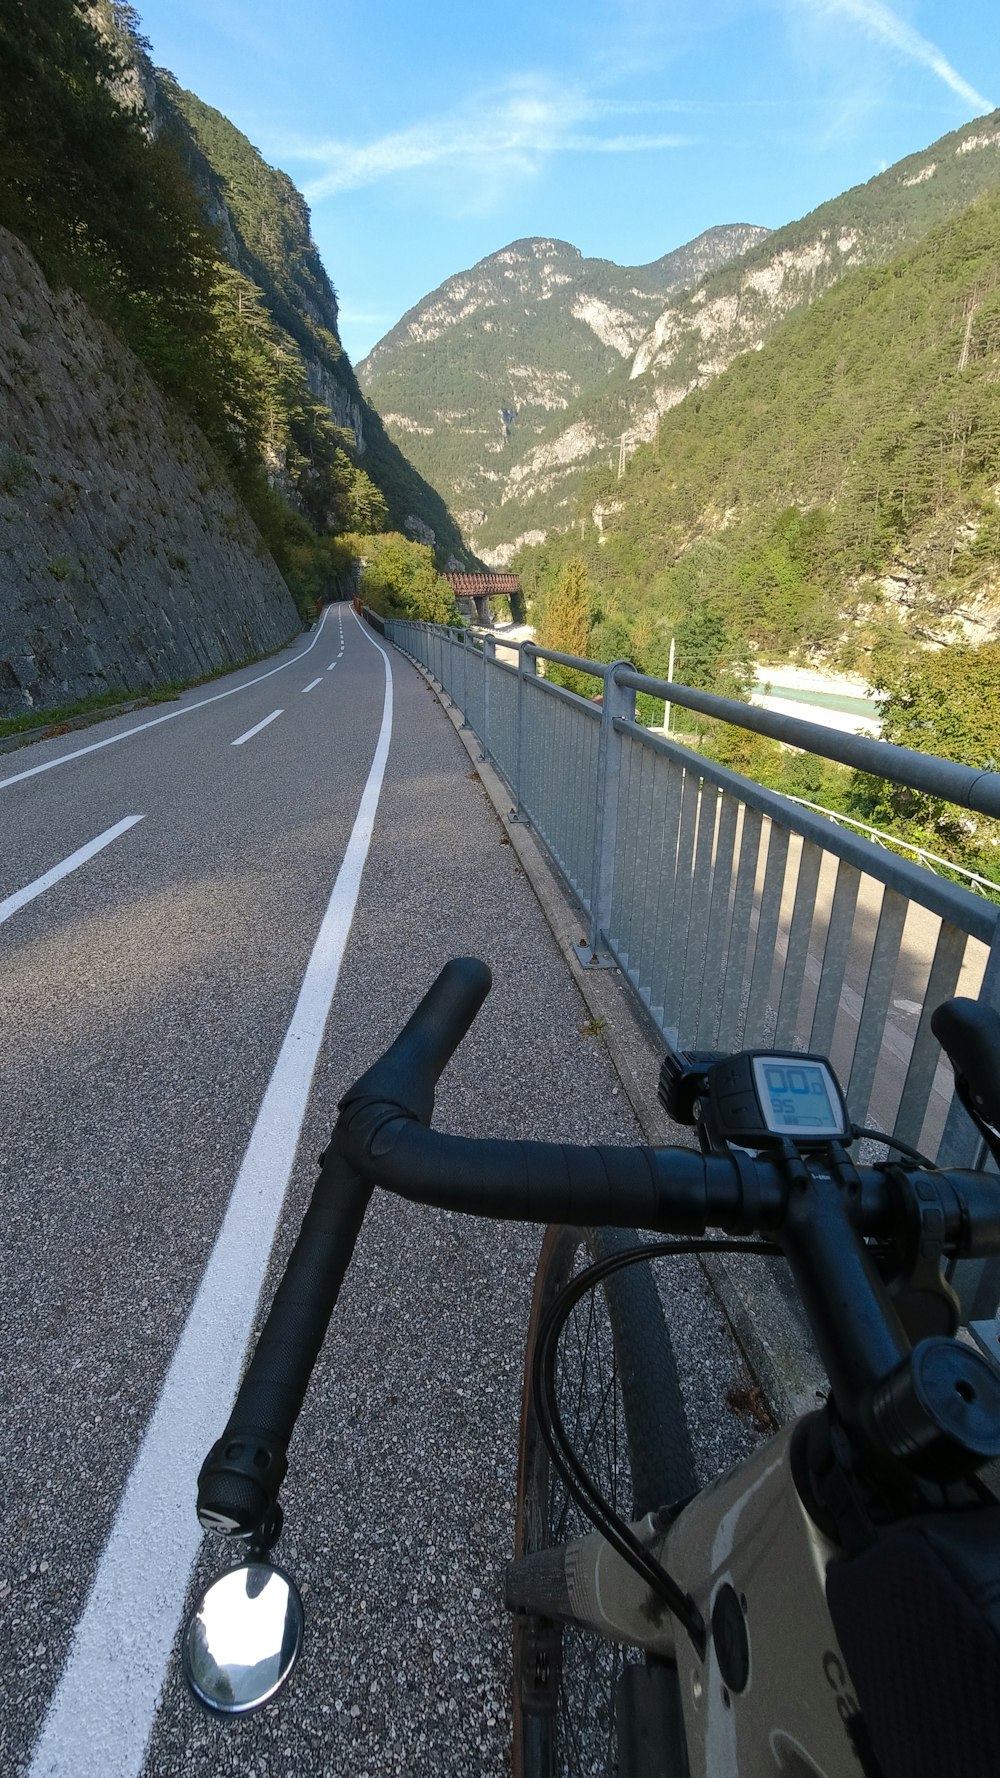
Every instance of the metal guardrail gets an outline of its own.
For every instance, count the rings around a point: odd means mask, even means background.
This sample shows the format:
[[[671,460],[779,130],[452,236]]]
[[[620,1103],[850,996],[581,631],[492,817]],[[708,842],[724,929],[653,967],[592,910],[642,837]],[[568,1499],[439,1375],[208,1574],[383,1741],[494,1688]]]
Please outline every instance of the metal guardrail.
[[[644,676],[625,661],[607,664],[565,656],[531,644],[500,644],[518,663],[498,659],[496,637],[387,619],[386,637],[425,666],[459,710],[510,787],[516,818],[530,822],[588,919],[587,959],[617,963],[663,1038],[675,1048],[789,1047],[828,1053],[843,1080],[855,1122],[892,1133],[951,1167],[982,1163],[982,1144],[959,1103],[929,1023],[932,1010],[956,991],[1000,1003],[1000,906],[703,757],[691,748],[642,726],[635,720],[635,694],[642,692],[1000,818],[1000,776]],[[594,702],[557,687],[536,672],[539,659],[588,673],[601,687]]]
[[[989,897],[1000,899],[1000,883],[952,862],[920,845],[906,840],[835,810],[830,809],[804,798],[793,796],[788,799],[824,816],[836,824],[852,828],[864,834],[876,844],[908,853],[918,860],[922,866],[939,874],[958,876]]]

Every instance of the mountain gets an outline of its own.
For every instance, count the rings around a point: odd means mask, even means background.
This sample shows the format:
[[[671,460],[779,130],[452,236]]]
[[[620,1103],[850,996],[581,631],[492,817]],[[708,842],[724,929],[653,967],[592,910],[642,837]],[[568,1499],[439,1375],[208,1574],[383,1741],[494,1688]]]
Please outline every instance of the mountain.
[[[441,556],[459,567],[467,565],[461,536],[440,494],[425,481],[386,432],[378,413],[364,397],[339,339],[337,298],[311,236],[308,206],[288,176],[271,166],[226,117],[180,87],[162,70],[153,76],[153,114],[159,127],[172,130],[206,215],[216,229],[225,258],[251,289],[237,292],[237,301],[259,306],[276,331],[276,348],[301,368],[309,394],[326,409],[334,425],[350,433],[354,459],[384,495],[392,527],[434,544]],[[287,460],[272,449],[270,466],[289,481]]]
[[[590,472],[581,492],[590,520],[519,554],[518,568],[546,642],[546,610],[572,558],[583,560],[592,623],[587,652],[605,659],[627,656],[652,673],[665,671],[671,637],[677,638],[677,679],[711,686],[727,663],[824,656],[877,682],[888,660],[915,659],[956,639],[974,645],[1000,641],[1000,189],[984,194],[882,266],[859,268],[787,319],[760,351],[743,353],[706,388],[695,390],[662,416],[657,439],[638,448],[621,478],[609,467]]]
[[[364,385],[387,413],[402,411],[407,421],[408,448],[432,481],[448,491],[471,545],[491,564],[507,564],[519,546],[578,523],[587,509],[581,505],[584,476],[602,463],[614,468],[643,442],[654,438],[662,417],[693,390],[707,387],[739,354],[759,350],[789,318],[860,267],[882,265],[984,193],[1000,187],[1000,112],[978,119],[766,237],[686,289],[672,293],[629,357],[541,419],[532,441],[493,434],[480,485],[489,491],[474,508],[438,469],[433,453],[444,449],[436,439],[440,404],[423,395],[406,409],[397,395],[408,373],[418,384],[419,340],[396,340],[396,391],[370,371],[380,347],[358,368]],[[449,330],[449,344],[467,368],[464,380],[486,384],[482,401],[496,390],[495,412],[507,398],[507,386],[498,373],[493,340],[475,357],[478,304],[470,294],[470,309]],[[549,367],[543,357],[533,366],[540,385]]]
[[[606,260],[584,258],[578,249],[563,241],[538,238],[517,241],[449,280],[407,313],[358,366],[358,379],[393,435],[453,507],[467,537],[475,536],[495,507],[511,461],[529,452],[548,423],[605,381],[614,368],[631,361],[661,313],[666,297],[691,285],[762,239],[768,231],[746,224],[713,229],[648,265],[624,268]]]
[[[310,235],[308,207],[287,176],[270,167],[235,127],[155,67],[128,0],[47,0],[43,7],[25,7],[0,3],[0,222],[33,254],[52,290],[70,288],[136,355],[161,392],[199,426],[302,609],[307,609],[348,563],[351,548],[337,538],[394,527],[435,544],[440,562],[466,563],[461,537],[442,500],[408,463],[363,398],[338,336],[336,296]]]
[[[442,566],[469,564],[461,537],[441,498],[408,463],[363,397],[339,339],[336,295],[311,239],[308,208],[288,177],[271,167],[232,125],[155,67],[128,0],[49,0],[37,8],[0,0],[0,720],[29,725],[45,712],[160,690],[257,656],[287,640],[318,600],[354,587],[359,534],[381,533],[396,579],[419,581],[420,597],[442,598],[429,542]]]

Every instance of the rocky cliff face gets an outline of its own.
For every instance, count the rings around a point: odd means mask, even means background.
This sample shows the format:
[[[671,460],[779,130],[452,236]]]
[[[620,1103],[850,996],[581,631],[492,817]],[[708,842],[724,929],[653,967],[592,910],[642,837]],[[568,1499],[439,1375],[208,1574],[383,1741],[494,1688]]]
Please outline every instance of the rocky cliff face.
[[[289,592],[198,429],[164,399],[135,356],[71,292],[51,290],[32,256],[16,238],[0,228],[0,717],[49,708],[112,689],[135,692],[175,680],[188,680],[283,644],[300,626]]]
[[[605,260],[584,258],[576,247],[556,239],[532,238],[515,242],[448,281],[407,314],[358,367],[359,382],[411,459],[446,497],[474,548],[480,530],[520,485],[512,470],[529,461],[536,441],[552,422],[605,382],[614,369],[629,365],[672,291],[685,288],[763,239],[768,231],[748,224],[714,229],[647,266],[622,267]],[[563,454],[578,447],[575,437],[561,447]]]
[[[397,326],[358,369],[365,386],[431,481],[447,490],[466,535],[484,561],[505,566],[521,544],[542,541],[549,530],[565,529],[579,518],[585,473],[602,463],[613,466],[655,436],[661,416],[695,390],[709,384],[740,354],[762,348],[790,315],[814,302],[854,268],[882,264],[1000,182],[1000,112],[971,123],[770,236],[763,230],[711,231],[682,252],[688,257],[677,287],[668,289],[641,335],[637,323],[650,304],[653,266],[627,272],[598,261],[578,261],[578,266],[606,268],[578,295],[572,279],[574,250],[561,243],[518,243],[504,252],[521,263],[531,247],[538,269],[530,295],[523,263],[513,265],[505,285],[495,277],[499,254],[441,287]],[[566,315],[595,341],[583,372],[565,361]],[[531,315],[559,309],[561,328],[534,327],[532,352],[512,355]],[[501,405],[518,408],[518,387],[529,389],[525,423],[501,433],[497,418]]]
[[[385,496],[391,522],[400,530],[430,538],[445,563],[460,568],[467,565],[460,532],[439,493],[427,483],[385,430],[380,416],[364,397],[339,337],[337,297],[312,238],[308,205],[287,175],[266,163],[253,145],[221,114],[178,86],[168,74],[148,68],[146,85],[151,88],[151,127],[169,128],[180,141],[186,168],[206,215],[219,231],[220,245],[230,265],[255,288],[280,340],[282,353],[299,364],[312,397],[324,406],[334,424],[353,436],[352,456]],[[268,466],[273,480],[294,500],[296,490],[283,454],[278,451]]]

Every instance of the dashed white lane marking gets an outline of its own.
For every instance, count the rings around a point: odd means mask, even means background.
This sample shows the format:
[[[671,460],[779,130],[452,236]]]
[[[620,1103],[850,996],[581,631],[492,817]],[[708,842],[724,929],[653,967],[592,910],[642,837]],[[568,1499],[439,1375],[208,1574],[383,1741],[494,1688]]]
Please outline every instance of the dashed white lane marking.
[[[383,712],[374,757],[342,863],[307,966],[298,1000],[252,1133],[225,1217],[129,1478],[29,1768],[28,1778],[139,1778],[201,1532],[194,1511],[195,1479],[202,1460],[221,1429],[236,1389],[275,1230],[293,1164],[318,1051],[334,995],[373,831],[392,732],[393,684],[388,654],[375,643],[384,659],[385,685]]]
[[[303,695],[308,692],[309,692],[322,682],[321,677],[317,677],[303,688]]]
[[[328,672],[334,670],[334,669],[338,663],[336,659],[330,663],[327,669]]]
[[[258,734],[282,714],[283,710],[278,708],[242,735],[231,742],[231,746],[240,746]]]
[[[78,868],[124,833],[143,819],[144,815],[133,815],[124,818],[113,826],[79,848],[30,884],[15,892],[0,903],[0,923],[4,922],[26,904]]]
[[[324,609],[316,635],[307,646],[292,658],[241,684],[137,725],[131,728],[0,780],[0,790],[89,754],[114,745],[145,731],[237,694],[256,685],[292,665],[297,665],[316,645],[320,638],[330,607]]]

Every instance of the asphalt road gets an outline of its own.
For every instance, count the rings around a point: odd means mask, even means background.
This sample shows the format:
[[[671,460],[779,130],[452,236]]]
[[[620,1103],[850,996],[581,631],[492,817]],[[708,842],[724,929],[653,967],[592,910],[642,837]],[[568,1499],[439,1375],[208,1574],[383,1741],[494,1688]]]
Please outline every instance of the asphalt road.
[[[0,1724],[0,1771],[29,1778],[310,1777],[322,1774],[488,1775],[508,1770],[508,1631],[502,1606],[502,1564],[511,1551],[521,1351],[539,1232],[374,1201],[293,1445],[280,1556],[303,1586],[308,1640],[291,1687],[260,1715],[224,1726],[199,1711],[178,1677],[175,1640],[185,1597],[229,1560],[217,1539],[201,1545],[192,1513],[197,1456],[184,1452],[191,1426],[224,1424],[243,1343],[261,1274],[265,1304],[299,1222],[340,1093],[382,1049],[448,956],[469,951],[487,958],[497,982],[487,1007],[442,1082],[437,1122],[465,1134],[517,1134],[610,1142],[640,1139],[602,1041],[585,1031],[587,1012],[459,740],[420,676],[391,648],[384,653],[344,605],[278,657],[161,706],[20,749],[0,760],[0,1202],[3,1211],[0,1657],[9,1693]],[[700,1271],[685,1263],[666,1284],[704,1475],[732,1462],[758,1435],[724,1407],[739,1364]],[[224,1292],[214,1285],[228,1204],[250,1203]],[[354,913],[343,899],[379,791]],[[392,729],[383,782],[374,783],[386,737],[387,657],[391,655]]]

